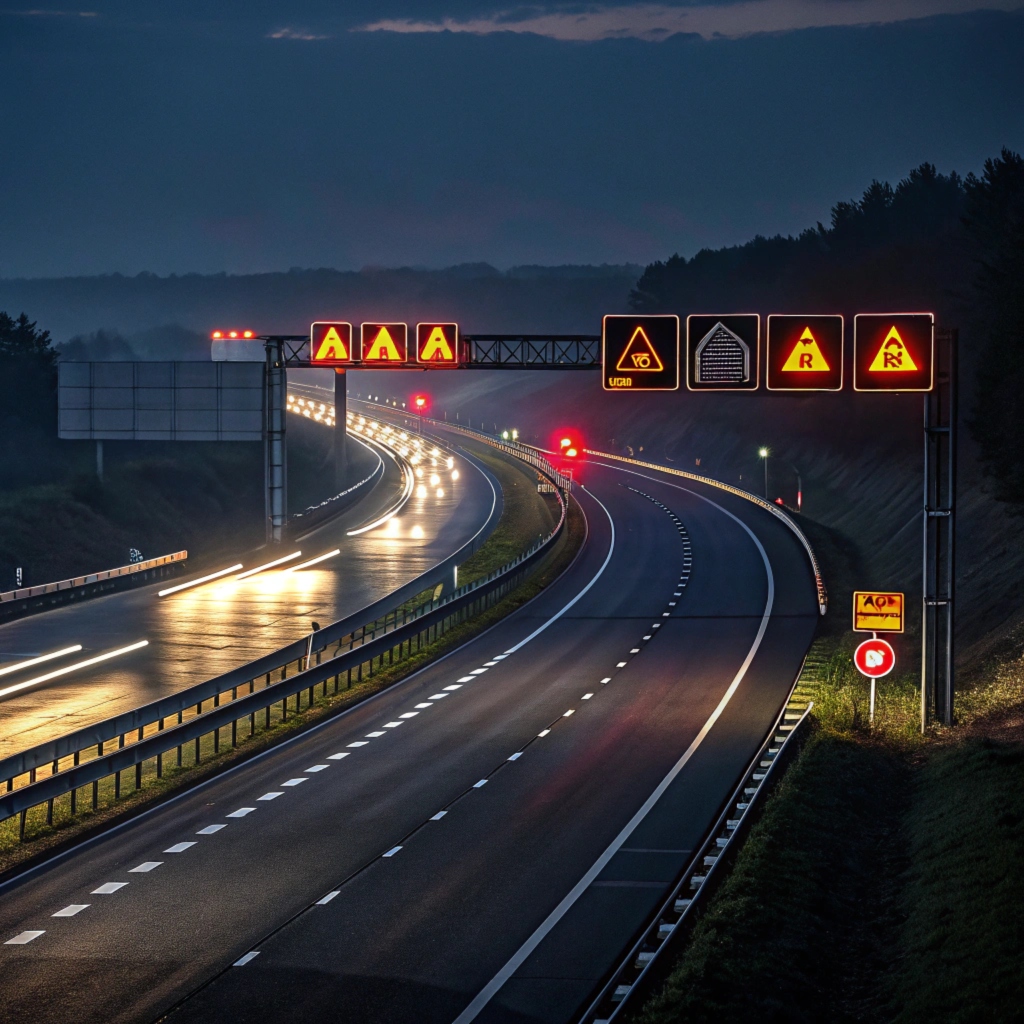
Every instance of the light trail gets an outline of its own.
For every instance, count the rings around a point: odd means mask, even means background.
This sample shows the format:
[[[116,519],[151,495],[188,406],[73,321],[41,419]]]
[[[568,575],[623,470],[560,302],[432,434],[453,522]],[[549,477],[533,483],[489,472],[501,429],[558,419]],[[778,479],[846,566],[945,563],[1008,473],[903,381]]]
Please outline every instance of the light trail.
[[[78,670],[103,662],[149,645],[149,640],[142,640],[128,646],[114,650],[50,672],[34,678],[0,689],[0,698],[28,687],[52,680]]]
[[[14,664],[0,668],[0,676],[2,676],[43,663],[68,654],[75,653],[83,649],[81,644],[77,644]]]
[[[334,549],[334,550],[294,566],[289,567],[285,572],[294,572],[311,566],[326,560],[340,554],[340,549]]]
[[[239,563],[230,567],[197,579],[158,592],[158,596],[162,597],[223,577],[243,568],[243,564]]]
[[[236,579],[241,580],[263,571],[283,564],[296,558],[301,556],[301,549],[288,555],[277,559],[239,574]]]

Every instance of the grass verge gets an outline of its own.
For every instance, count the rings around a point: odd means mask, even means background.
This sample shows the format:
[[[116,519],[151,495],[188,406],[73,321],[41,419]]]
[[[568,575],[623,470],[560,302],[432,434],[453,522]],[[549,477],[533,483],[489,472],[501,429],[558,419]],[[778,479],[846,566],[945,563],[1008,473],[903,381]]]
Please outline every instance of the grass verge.
[[[241,736],[237,747],[215,747],[213,735],[204,737],[197,752],[192,743],[186,747],[182,765],[165,764],[159,779],[154,758],[144,764],[140,787],[134,788],[134,777],[126,784],[129,791],[116,796],[114,778],[105,779],[100,785],[96,810],[79,808],[72,815],[69,795],[55,801],[52,821],[47,823],[45,806],[34,808],[28,815],[24,841],[19,841],[19,826],[17,817],[0,823],[0,880],[70,845],[130,817],[177,792],[217,774],[346,709],[402,679],[467,642],[536,596],[571,564],[585,536],[585,522],[578,506],[573,505],[564,531],[549,554],[517,589],[488,611],[452,628],[437,640],[335,693],[328,693],[326,684],[302,710],[284,719],[280,705],[274,707],[268,726],[262,717],[253,736]],[[507,562],[505,547],[510,534],[526,529],[528,502],[507,502],[497,528],[476,555],[480,575]],[[514,465],[505,465],[496,475],[515,484],[520,482],[511,473],[527,477]],[[510,521],[506,529],[499,533],[507,513]],[[531,522],[542,524],[545,519],[535,516]],[[539,511],[551,515],[543,504]],[[487,550],[493,538],[494,550]]]

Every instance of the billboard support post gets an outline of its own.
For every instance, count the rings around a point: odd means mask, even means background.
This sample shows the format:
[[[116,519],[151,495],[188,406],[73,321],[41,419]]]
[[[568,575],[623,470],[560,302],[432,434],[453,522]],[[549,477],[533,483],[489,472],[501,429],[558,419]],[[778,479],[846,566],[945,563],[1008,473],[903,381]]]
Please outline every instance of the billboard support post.
[[[921,689],[921,728],[923,733],[931,716],[947,727],[954,723],[954,661],[955,528],[957,440],[957,366],[958,333],[956,329],[937,329],[935,335],[935,389],[924,394],[924,474]]]
[[[286,409],[286,370],[281,340],[269,339],[266,343],[266,471],[267,543],[278,544],[283,541],[287,509]]]

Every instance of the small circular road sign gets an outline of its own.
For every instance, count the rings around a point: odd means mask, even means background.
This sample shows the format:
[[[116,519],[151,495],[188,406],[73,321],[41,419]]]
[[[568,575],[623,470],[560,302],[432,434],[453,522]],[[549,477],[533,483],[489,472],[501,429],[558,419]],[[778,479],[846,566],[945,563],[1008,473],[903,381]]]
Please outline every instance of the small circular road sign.
[[[895,654],[893,648],[887,641],[877,638],[873,638],[864,641],[857,647],[854,653],[854,664],[860,673],[871,678],[880,678],[890,673],[895,666]]]

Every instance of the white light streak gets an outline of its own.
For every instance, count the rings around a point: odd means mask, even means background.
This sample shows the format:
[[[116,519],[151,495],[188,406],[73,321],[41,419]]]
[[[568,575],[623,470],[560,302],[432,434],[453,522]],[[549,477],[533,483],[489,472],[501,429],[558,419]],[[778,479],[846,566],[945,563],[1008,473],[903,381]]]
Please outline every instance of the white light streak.
[[[144,647],[148,645],[149,640],[143,640],[133,644],[96,656],[13,685],[0,690],[0,698],[15,692],[65,675],[83,668],[91,666]]]
[[[20,670],[29,668],[41,663],[69,654],[82,650],[82,644],[76,644],[49,653],[4,667],[0,669],[0,676],[6,675]]]
[[[243,565],[239,563],[219,571],[208,575],[158,592],[158,597],[164,597],[177,592],[203,584],[230,574],[242,569]]]
[[[241,573],[237,577],[238,580],[244,579],[263,571],[272,568],[290,561],[302,555],[300,550]]]
[[[294,566],[289,567],[284,571],[287,573],[298,571],[319,563],[334,557],[340,553],[340,549],[335,549],[331,551]]]

